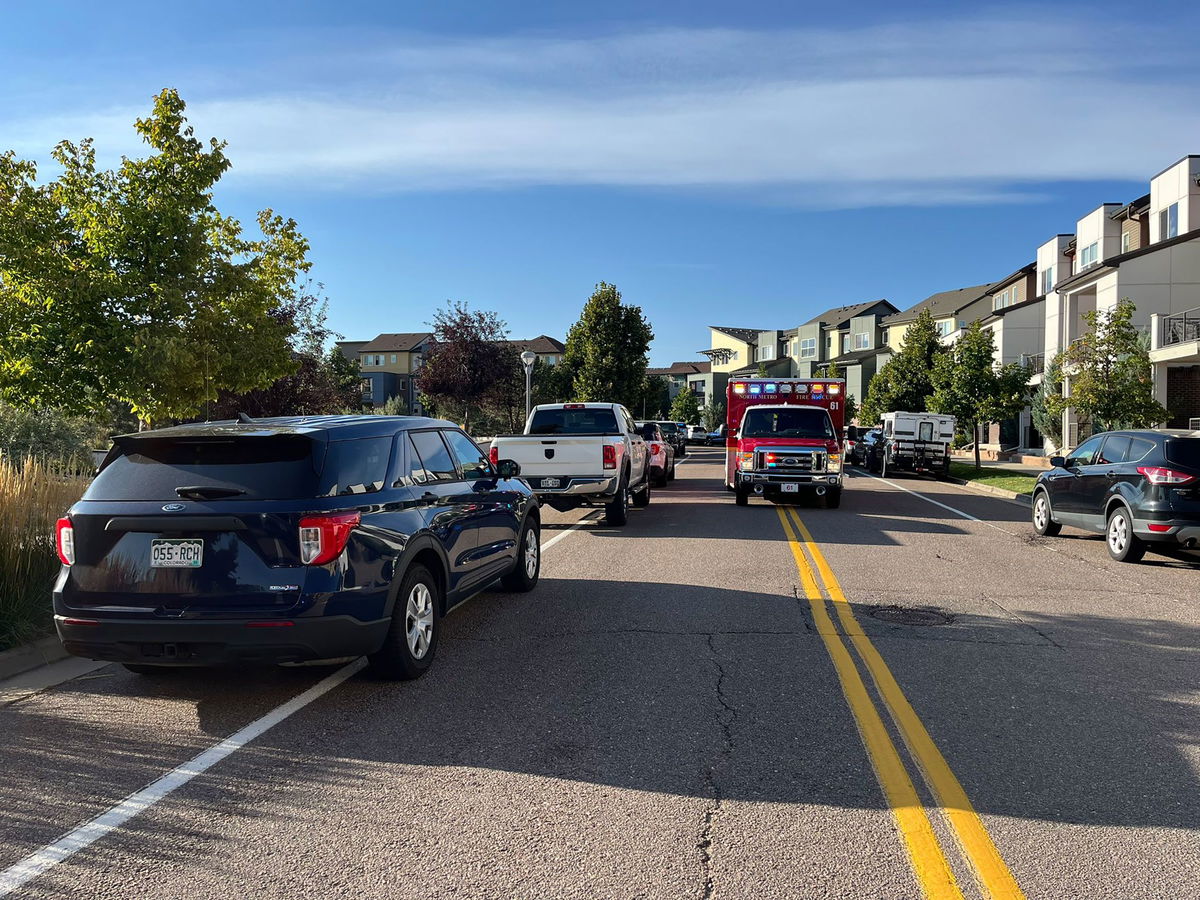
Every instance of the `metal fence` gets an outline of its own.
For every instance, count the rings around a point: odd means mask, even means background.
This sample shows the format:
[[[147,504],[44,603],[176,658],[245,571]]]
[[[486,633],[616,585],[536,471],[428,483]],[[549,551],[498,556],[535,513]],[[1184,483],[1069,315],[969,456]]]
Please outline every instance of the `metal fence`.
[[[1200,307],[1177,314],[1164,317],[1161,321],[1161,341],[1160,346],[1167,346],[1189,341],[1200,340]]]

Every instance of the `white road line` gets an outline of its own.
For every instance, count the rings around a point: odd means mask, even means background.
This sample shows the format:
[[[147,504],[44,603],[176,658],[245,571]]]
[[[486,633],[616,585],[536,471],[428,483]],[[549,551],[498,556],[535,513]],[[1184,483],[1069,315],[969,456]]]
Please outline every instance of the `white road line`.
[[[574,524],[559,534],[546,541],[542,541],[540,548],[543,553],[548,549],[571,533],[585,524],[595,521],[594,517],[599,511],[587,514]]]
[[[889,480],[868,472],[857,472],[854,477],[868,477],[927,501],[932,504],[957,515],[965,519],[980,523],[1009,535],[1018,536],[1017,533],[1013,532],[987,521],[983,520],[963,511],[933,499],[926,495]]]
[[[366,665],[365,659],[359,659],[344,666],[301,694],[284,703],[191,760],[177,767],[142,789],[128,796],[114,807],[71,831],[0,873],[0,897],[5,897],[151,807],[174,791],[345,681]]]

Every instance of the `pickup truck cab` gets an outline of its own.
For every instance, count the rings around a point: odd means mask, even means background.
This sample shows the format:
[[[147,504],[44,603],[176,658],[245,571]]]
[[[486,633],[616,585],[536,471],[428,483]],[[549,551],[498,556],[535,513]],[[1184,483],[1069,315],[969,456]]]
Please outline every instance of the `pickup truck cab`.
[[[643,507],[650,503],[651,482],[650,459],[646,444],[627,409],[616,403],[541,404],[533,408],[522,435],[497,436],[492,442],[489,453],[493,460],[510,459],[515,461],[540,502],[560,511],[589,506],[605,507],[605,521],[611,525],[625,525],[628,504]]]

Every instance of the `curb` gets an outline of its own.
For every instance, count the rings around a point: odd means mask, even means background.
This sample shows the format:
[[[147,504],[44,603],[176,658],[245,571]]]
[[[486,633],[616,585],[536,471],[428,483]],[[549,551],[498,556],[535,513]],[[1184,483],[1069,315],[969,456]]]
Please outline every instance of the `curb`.
[[[67,654],[57,636],[49,636],[23,646],[0,652],[0,680],[6,679],[57,661],[67,658]]]
[[[974,491],[985,493],[1000,497],[1028,506],[1031,502],[1031,495],[1019,493],[1004,489],[952,477],[947,477],[947,481]]]

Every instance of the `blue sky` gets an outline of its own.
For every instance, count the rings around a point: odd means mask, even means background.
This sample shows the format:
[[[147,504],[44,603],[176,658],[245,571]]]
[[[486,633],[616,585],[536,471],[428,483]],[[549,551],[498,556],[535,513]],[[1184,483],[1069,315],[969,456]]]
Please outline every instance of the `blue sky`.
[[[234,168],[222,183],[217,203],[247,222],[265,205],[296,219],[312,242],[313,275],[327,286],[333,327],[352,339],[386,331],[423,331],[434,307],[451,298],[500,312],[515,336],[564,335],[596,280],[612,281],[649,315],[657,336],[650,355],[657,365],[692,357],[707,344],[706,324],[789,327],[827,307],[886,296],[901,309],[936,291],[1000,278],[1032,259],[1036,246],[1102,202],[1125,201],[1144,193],[1150,176],[1200,145],[1197,15],[1188,3],[1029,4],[722,2],[298,2],[8,4],[0,46],[0,147],[43,161],[58,139],[94,136],[102,159],[140,151],[130,124],[164,85],[180,89],[198,133],[227,138]]]

